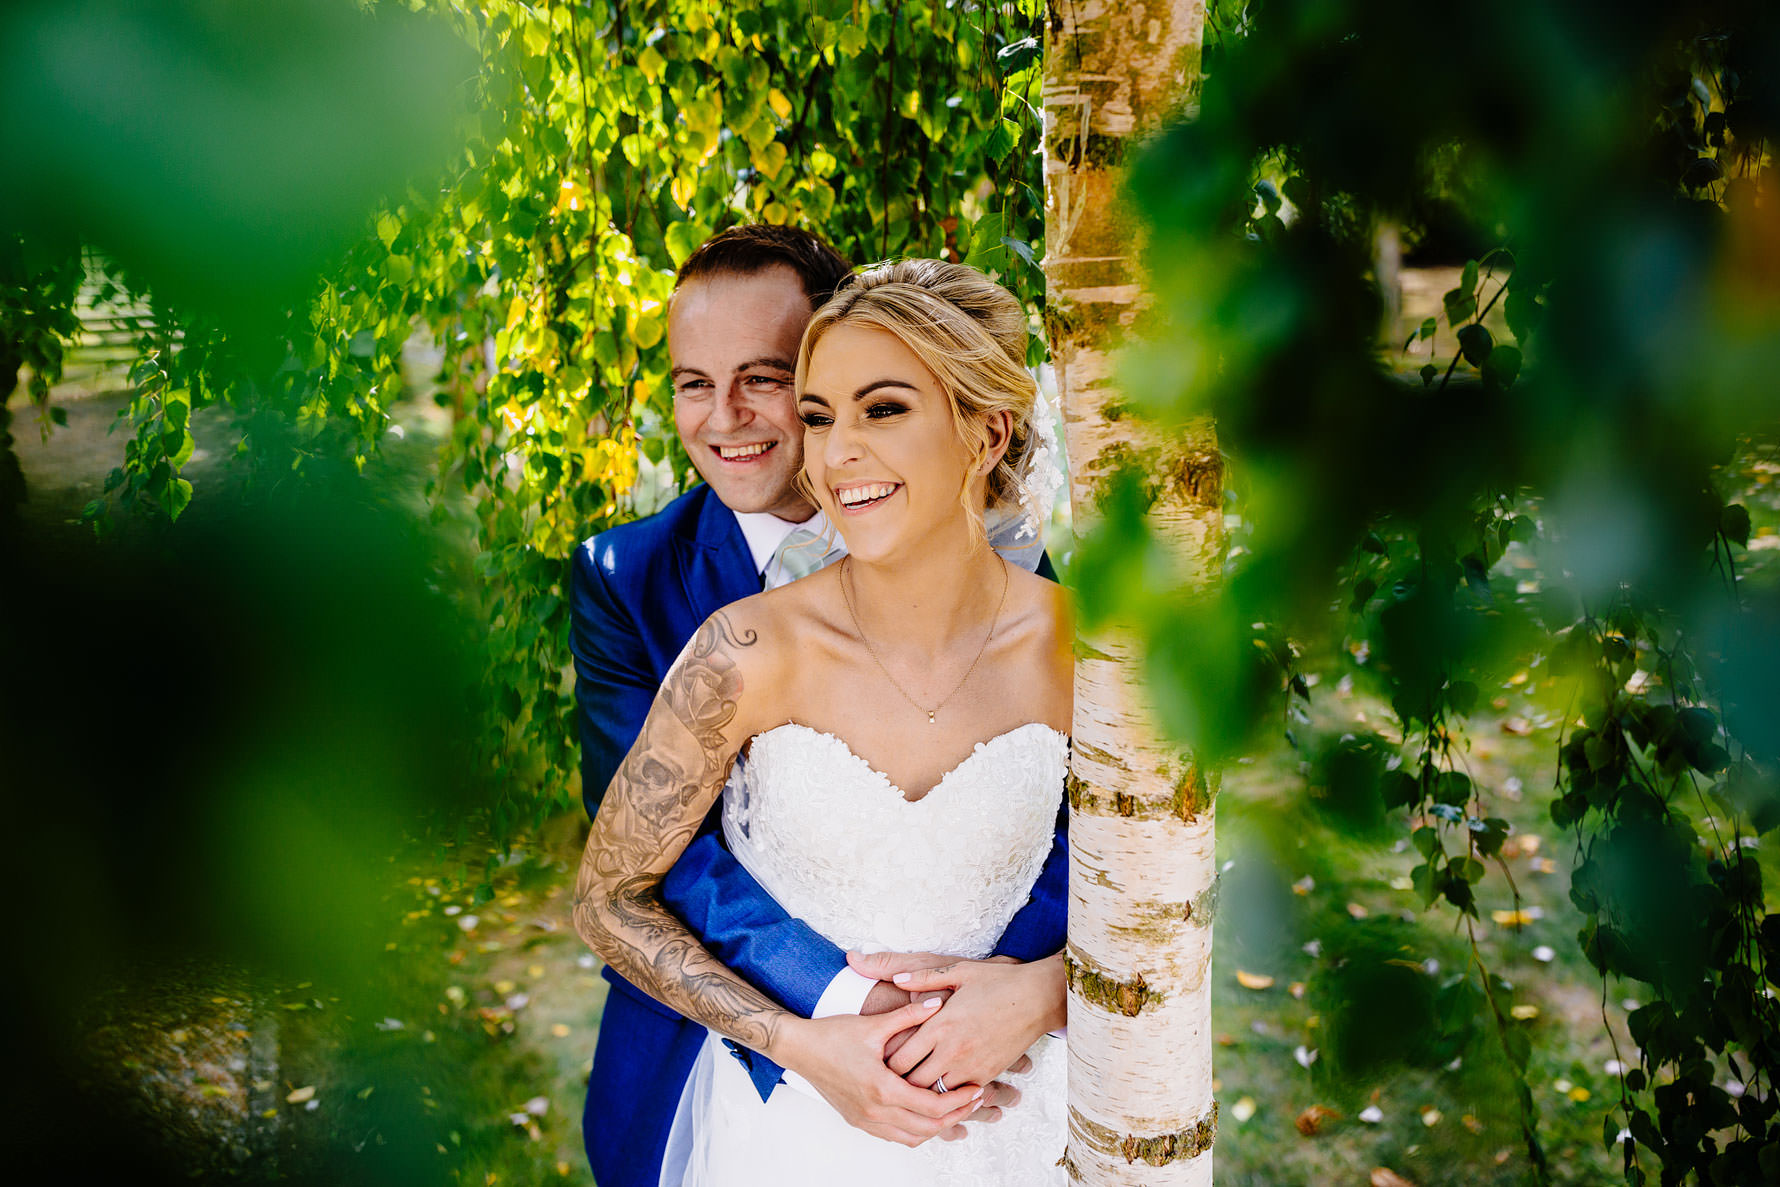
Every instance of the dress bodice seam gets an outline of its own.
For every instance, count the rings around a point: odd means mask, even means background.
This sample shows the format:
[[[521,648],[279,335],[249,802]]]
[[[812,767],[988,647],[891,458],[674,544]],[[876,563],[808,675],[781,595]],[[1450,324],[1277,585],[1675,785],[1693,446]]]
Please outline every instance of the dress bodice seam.
[[[986,740],[975,743],[971,752],[944,773],[928,790],[918,797],[910,799],[906,790],[852,748],[846,741],[835,734],[793,721],[764,730],[750,738],[750,755],[762,739],[784,730],[799,730],[829,742],[875,779],[885,789],[894,793],[903,803],[913,806],[927,801],[963,769],[990,748],[1033,728],[1038,728],[1069,745],[1070,737],[1043,722],[1034,721],[1023,723]]]

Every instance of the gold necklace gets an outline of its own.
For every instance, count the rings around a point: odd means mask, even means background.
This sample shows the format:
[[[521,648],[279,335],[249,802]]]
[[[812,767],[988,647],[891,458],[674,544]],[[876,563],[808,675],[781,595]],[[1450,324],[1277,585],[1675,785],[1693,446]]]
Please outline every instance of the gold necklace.
[[[1004,582],[1002,593],[983,644],[962,677],[947,696],[930,709],[917,702],[888,670],[865,633],[858,617],[848,590],[849,556],[843,558],[840,567],[840,583],[844,601],[860,638],[880,670],[897,690],[909,703],[928,716],[929,724],[937,724],[936,715],[962,688],[977,665],[994,635],[1011,581],[1006,560],[997,554],[997,559],[1001,560]]]

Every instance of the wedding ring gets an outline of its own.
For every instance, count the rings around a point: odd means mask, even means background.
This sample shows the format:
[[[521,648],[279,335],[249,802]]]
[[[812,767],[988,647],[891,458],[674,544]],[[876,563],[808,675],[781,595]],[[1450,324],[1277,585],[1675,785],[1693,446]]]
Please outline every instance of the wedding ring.
[[[938,1093],[946,1093],[948,1090],[943,1082],[943,1076],[940,1076],[935,1079],[934,1088]]]

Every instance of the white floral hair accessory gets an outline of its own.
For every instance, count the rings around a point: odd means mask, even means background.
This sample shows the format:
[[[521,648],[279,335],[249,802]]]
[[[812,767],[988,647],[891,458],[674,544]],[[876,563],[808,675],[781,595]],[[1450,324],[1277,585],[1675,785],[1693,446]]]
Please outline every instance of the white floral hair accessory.
[[[1044,550],[1043,527],[1048,522],[1064,481],[1055,409],[1043,383],[1039,383],[1032,418],[1032,443],[1023,472],[1019,477],[1019,504],[1003,503],[989,509],[985,515],[985,528],[990,545],[1006,559],[1034,572]]]

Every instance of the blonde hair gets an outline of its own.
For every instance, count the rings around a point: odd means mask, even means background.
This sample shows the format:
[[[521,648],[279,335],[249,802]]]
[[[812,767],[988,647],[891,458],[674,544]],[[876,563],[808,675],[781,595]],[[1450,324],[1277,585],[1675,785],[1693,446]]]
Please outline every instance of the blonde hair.
[[[829,330],[846,323],[888,331],[910,349],[935,377],[950,403],[959,438],[971,456],[971,471],[991,453],[993,439],[986,423],[997,411],[1009,412],[1012,428],[1006,451],[987,475],[984,504],[972,506],[968,474],[959,494],[960,502],[981,536],[984,509],[1019,502],[1034,449],[1037,386],[1025,363],[1029,336],[1025,311],[1009,292],[972,267],[933,259],[911,259],[874,265],[852,276],[816,313],[802,335],[795,371],[796,392],[802,396],[814,347]],[[810,496],[808,478],[801,469],[796,479],[800,490]]]

